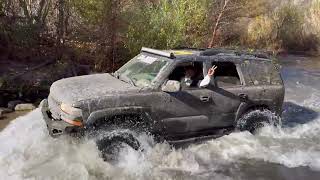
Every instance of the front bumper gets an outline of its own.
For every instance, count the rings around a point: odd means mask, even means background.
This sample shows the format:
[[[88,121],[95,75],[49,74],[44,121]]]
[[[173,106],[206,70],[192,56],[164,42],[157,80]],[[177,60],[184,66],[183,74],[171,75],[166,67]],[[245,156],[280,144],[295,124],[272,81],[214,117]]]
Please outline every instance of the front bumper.
[[[57,137],[63,134],[71,134],[78,132],[78,130],[79,128],[68,123],[60,119],[54,119],[51,115],[51,113],[48,107],[48,103],[47,99],[44,99],[41,103],[40,105],[42,114],[48,130],[49,134],[53,137]]]

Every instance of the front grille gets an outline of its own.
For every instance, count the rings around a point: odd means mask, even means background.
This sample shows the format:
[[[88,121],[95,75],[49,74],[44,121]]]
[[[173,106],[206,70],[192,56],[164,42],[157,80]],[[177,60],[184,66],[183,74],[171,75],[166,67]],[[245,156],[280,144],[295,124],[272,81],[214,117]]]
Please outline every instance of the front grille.
[[[54,99],[50,96],[49,95],[48,102],[49,109],[53,118],[59,120],[60,118],[61,111],[60,108],[60,103]]]

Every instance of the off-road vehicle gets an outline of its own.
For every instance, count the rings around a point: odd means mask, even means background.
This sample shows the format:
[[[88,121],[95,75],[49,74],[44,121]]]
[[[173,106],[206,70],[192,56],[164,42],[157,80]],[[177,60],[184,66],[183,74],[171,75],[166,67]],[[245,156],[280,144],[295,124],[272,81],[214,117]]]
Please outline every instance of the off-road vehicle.
[[[267,114],[281,115],[284,98],[284,85],[276,64],[266,55],[262,53],[221,49],[190,49],[163,51],[146,48],[142,48],[141,53],[135,57],[114,73],[96,74],[74,77],[59,80],[52,84],[48,100],[44,100],[41,105],[43,116],[48,128],[49,134],[54,137],[64,134],[73,134],[100,131],[110,131],[114,129],[123,129],[125,134],[120,134],[121,138],[116,139],[133,146],[138,144],[127,143],[133,139],[126,129],[147,131],[163,140],[171,142],[178,142],[215,136],[230,130],[246,130],[253,132],[265,123],[271,123]],[[185,66],[192,66],[201,80],[213,65],[218,67],[209,86],[202,88],[195,86],[181,86],[181,80],[185,75]]]

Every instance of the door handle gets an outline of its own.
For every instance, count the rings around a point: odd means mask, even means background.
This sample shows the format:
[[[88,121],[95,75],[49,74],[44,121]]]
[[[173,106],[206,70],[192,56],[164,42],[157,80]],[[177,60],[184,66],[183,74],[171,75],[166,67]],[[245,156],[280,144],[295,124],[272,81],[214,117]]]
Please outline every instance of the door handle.
[[[245,102],[248,100],[248,95],[246,94],[239,94],[240,101]]]
[[[202,102],[209,102],[210,98],[211,97],[205,96],[201,96],[200,99]]]

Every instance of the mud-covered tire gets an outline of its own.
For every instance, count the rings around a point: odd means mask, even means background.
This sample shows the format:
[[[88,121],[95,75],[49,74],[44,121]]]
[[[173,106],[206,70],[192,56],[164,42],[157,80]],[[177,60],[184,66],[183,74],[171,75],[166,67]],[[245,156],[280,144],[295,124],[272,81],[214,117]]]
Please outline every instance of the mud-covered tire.
[[[271,125],[276,126],[279,124],[279,118],[273,114],[270,110],[264,109],[253,109],[243,114],[238,120],[236,124],[236,130],[241,131],[248,131],[253,134],[255,134],[258,130],[267,125]]]
[[[120,129],[108,132],[107,132],[96,140],[96,144],[98,148],[101,153],[102,158],[107,161],[113,161],[117,160],[118,157],[121,150],[127,146],[137,151],[140,150],[141,145],[140,144],[139,140],[135,137],[132,131],[128,130],[118,130]]]

